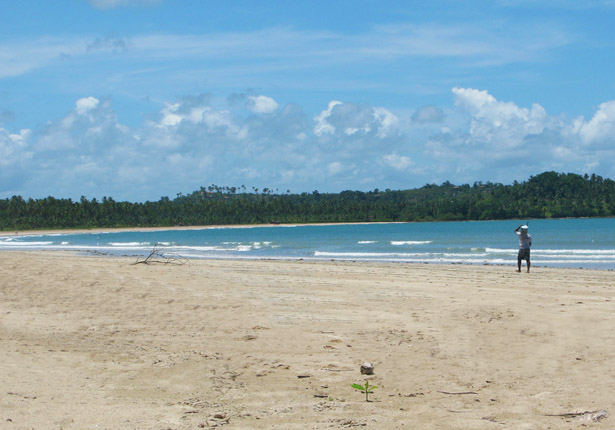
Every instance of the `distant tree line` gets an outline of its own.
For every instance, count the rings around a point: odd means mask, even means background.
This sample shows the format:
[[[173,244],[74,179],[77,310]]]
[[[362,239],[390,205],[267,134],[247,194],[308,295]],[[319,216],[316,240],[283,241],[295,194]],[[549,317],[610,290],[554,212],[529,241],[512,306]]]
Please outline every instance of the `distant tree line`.
[[[42,199],[24,199],[18,195],[0,201],[0,230],[114,227],[176,226],[277,223],[383,222],[483,220],[582,217],[615,217],[615,181],[592,174],[583,176],[569,173],[544,172],[524,182],[507,185],[477,182],[472,185],[453,185],[447,181],[440,185],[430,184],[414,189],[402,190],[344,191],[340,193],[308,193],[294,194],[266,188],[222,187],[214,185],[203,187],[188,195],[179,194],[173,200],[166,197],[154,202],[117,202],[110,197],[89,200],[83,196],[79,201],[49,197]]]

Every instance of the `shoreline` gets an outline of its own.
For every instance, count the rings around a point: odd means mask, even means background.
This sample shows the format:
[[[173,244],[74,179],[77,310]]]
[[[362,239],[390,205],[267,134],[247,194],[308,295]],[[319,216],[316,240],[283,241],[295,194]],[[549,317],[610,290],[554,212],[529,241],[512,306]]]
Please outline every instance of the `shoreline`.
[[[435,258],[417,259],[390,259],[374,256],[370,258],[358,254],[355,256],[306,254],[302,256],[277,254],[271,255],[200,255],[188,253],[184,256],[180,255],[176,256],[187,261],[195,260],[264,261],[334,261],[365,264],[370,263],[395,264],[414,264],[459,265],[474,267],[482,266],[507,267],[516,264],[516,258],[512,256],[508,259],[497,258],[472,261],[465,261],[461,259],[447,258],[439,259]],[[282,228],[305,227],[369,225],[410,224],[395,222],[361,222],[357,223],[285,224],[219,225],[161,227],[142,227],[44,230],[32,230],[12,232],[0,232],[0,240],[3,236],[8,243],[19,237],[33,237],[82,234],[95,234],[130,232],[196,231],[201,230],[245,229],[278,227]],[[151,244],[149,248],[136,248],[133,242],[126,244],[133,246],[124,249],[106,246],[69,245],[69,241],[46,249],[43,245],[31,247],[17,246],[20,241],[16,240],[15,246],[4,246],[0,248],[0,252],[11,252],[15,251],[32,252],[44,251],[55,252],[68,252],[78,256],[122,257],[137,258],[141,256],[147,256],[153,249]],[[565,266],[565,261],[549,264],[548,258],[542,261],[539,256],[532,263],[533,268],[548,267],[559,269],[571,269],[596,270],[609,272],[614,271],[615,267],[607,265],[608,261],[602,261],[596,262],[592,260],[573,262]],[[164,253],[173,254],[174,250],[170,248],[165,251],[165,247],[161,245],[160,250]]]
[[[310,223],[302,224],[298,223],[288,224],[240,224],[218,225],[186,226],[154,227],[124,227],[80,229],[66,229],[18,230],[0,230],[0,236],[10,237],[21,236],[31,236],[61,234],[86,234],[90,233],[94,234],[103,233],[128,232],[144,232],[193,230],[245,228],[284,227],[317,226],[356,225],[366,225],[371,224],[375,225],[382,224],[407,224],[411,222],[358,222],[354,223]]]
[[[189,257],[177,256],[171,253],[168,257],[173,260],[181,260],[187,263],[192,262],[224,261],[240,263],[245,262],[266,262],[318,264],[326,264],[373,265],[380,266],[395,265],[444,267],[451,266],[470,267],[475,268],[479,267],[492,268],[509,268],[516,272],[516,261],[511,260],[505,263],[479,263],[457,262],[409,261],[382,260],[330,258],[306,257],[248,257],[234,258],[221,256],[209,257]],[[42,249],[8,249],[4,250],[0,249],[0,253],[52,255],[56,254],[63,257],[117,259],[124,259],[132,261],[136,258],[145,257],[153,250],[144,250],[142,254],[133,254],[102,252],[94,250],[72,250],[62,249],[58,250]],[[615,271],[613,268],[570,267],[565,266],[557,267],[532,263],[532,271],[527,275],[524,265],[519,276],[531,276],[536,270],[575,271],[595,271],[601,273]]]

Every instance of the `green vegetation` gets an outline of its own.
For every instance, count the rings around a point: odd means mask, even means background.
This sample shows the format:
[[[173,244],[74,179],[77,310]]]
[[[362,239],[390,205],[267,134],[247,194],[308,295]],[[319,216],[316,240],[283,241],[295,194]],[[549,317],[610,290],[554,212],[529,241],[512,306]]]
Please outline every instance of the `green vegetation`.
[[[351,384],[351,386],[355,389],[359,390],[366,395],[366,402],[369,402],[369,397],[368,399],[369,394],[373,393],[373,391],[370,391],[377,388],[377,386],[371,385],[370,387],[369,383],[366,379],[365,386],[363,386],[359,384]]]
[[[33,200],[15,196],[0,201],[0,230],[114,227],[126,227],[279,223],[371,222],[386,221],[395,222],[582,217],[615,217],[615,181],[597,176],[545,172],[524,182],[505,185],[490,182],[456,186],[448,182],[438,185],[426,185],[418,189],[402,190],[344,191],[340,193],[278,193],[268,189],[247,191],[245,187],[220,187],[212,185],[184,196],[179,193],[174,200],[164,196],[158,201],[141,203],[117,202],[107,196],[100,200],[82,198],[78,201],[51,197]]]

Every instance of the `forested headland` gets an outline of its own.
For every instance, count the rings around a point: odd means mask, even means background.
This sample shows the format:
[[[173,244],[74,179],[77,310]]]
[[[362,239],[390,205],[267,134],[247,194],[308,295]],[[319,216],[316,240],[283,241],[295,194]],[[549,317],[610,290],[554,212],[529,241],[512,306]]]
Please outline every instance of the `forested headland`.
[[[395,222],[484,220],[581,217],[615,217],[615,181],[592,174],[583,176],[570,173],[544,172],[521,183],[506,185],[492,182],[457,185],[445,182],[440,185],[428,184],[420,188],[404,190],[345,191],[338,193],[278,193],[267,188],[247,190],[245,186],[235,187],[206,186],[187,195],[178,194],[174,199],[164,197],[154,202],[117,202],[108,196],[100,200],[83,197],[78,201],[49,197],[41,199],[27,199],[17,196],[0,200],[0,230],[118,227],[162,227],[171,226],[286,223]]]

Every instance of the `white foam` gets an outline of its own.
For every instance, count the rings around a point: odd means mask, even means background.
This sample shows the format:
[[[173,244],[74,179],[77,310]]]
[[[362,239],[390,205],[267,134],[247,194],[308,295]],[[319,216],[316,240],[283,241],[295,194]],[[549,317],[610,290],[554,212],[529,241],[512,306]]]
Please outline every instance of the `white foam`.
[[[379,253],[357,252],[335,252],[319,251],[315,251],[313,255],[316,257],[346,258],[375,258],[396,257],[400,257],[404,258],[411,257],[423,257],[428,256],[431,254],[419,253]]]
[[[601,260],[615,262],[615,255],[611,256],[597,255],[559,255],[555,256],[551,255],[537,255],[545,261],[570,261],[579,259],[583,259],[588,261],[593,260]]]
[[[201,251],[205,252],[214,251],[225,251],[233,248],[228,248],[216,246],[181,246],[177,245],[175,246],[170,246],[169,249],[178,250],[182,250]]]
[[[53,244],[53,242],[51,241],[32,241],[28,242],[16,241],[12,241],[10,242],[0,242],[0,247],[2,246],[13,247],[40,247],[49,246]]]
[[[576,254],[579,255],[615,255],[615,249],[565,249],[532,249],[531,252],[534,255],[540,255],[544,254],[559,255],[563,256]],[[509,254],[518,252],[518,248],[512,249],[486,248],[486,252],[491,253],[505,253]]]
[[[506,249],[490,248],[486,248],[485,251],[489,253],[505,253],[509,254],[512,253],[516,253],[518,252],[518,248],[516,249],[510,248],[512,249]]]
[[[394,246],[409,245],[419,245],[432,243],[434,241],[391,241],[390,244]]]
[[[360,241],[356,242],[359,244],[370,244],[377,243],[377,241],[370,241],[364,240],[366,241]]]
[[[565,249],[561,250],[545,249],[537,249],[532,251],[533,253],[548,254],[552,254],[556,255],[563,254],[591,255],[611,255],[615,256],[615,249],[606,250],[594,249]]]
[[[251,245],[240,245],[232,247],[212,246],[171,246],[167,248],[177,252],[216,252],[216,253],[223,252],[247,252],[253,249],[259,249],[258,247],[254,247]]]
[[[327,258],[343,260],[384,262],[403,262],[426,263],[456,263],[479,264],[511,264],[511,259],[485,258],[459,258],[428,255],[429,254],[407,254],[381,253],[377,254],[363,253],[334,253],[318,252],[313,255],[318,259]]]
[[[475,253],[434,253],[431,255],[441,255],[445,257],[458,257],[462,258],[485,257],[489,255],[489,254],[485,252],[477,252]]]

